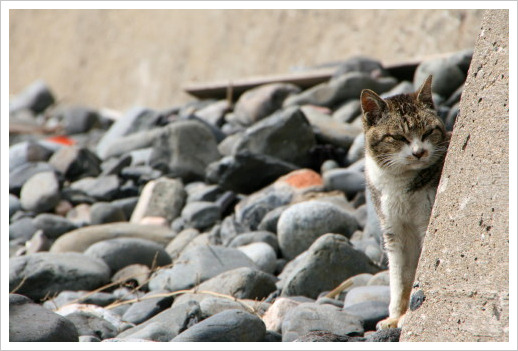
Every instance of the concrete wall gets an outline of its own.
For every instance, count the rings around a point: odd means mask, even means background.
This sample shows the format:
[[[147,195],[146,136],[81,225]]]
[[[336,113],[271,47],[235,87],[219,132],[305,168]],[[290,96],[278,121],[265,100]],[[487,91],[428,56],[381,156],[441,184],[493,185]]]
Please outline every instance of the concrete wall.
[[[362,54],[390,63],[431,55],[473,48],[480,25],[483,10],[167,10],[10,10],[10,34],[10,93],[15,94],[40,77],[48,82],[58,98],[65,102],[84,104],[88,106],[125,109],[134,105],[142,105],[154,108],[169,108],[190,99],[180,88],[191,80],[201,82],[244,78],[255,75],[288,73],[293,66],[309,66],[342,60],[354,55]]]
[[[509,341],[509,335],[509,81],[509,19],[507,10],[490,10],[485,13],[461,102],[460,115],[457,119],[419,265],[416,280],[426,296],[422,306],[407,316],[401,337],[401,341]]]

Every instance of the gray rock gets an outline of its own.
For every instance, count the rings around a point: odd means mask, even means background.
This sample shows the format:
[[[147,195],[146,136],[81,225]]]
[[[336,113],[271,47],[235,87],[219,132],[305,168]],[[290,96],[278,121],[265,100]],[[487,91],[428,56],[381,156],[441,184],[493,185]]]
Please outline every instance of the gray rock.
[[[171,222],[180,215],[185,202],[186,194],[183,184],[180,180],[167,178],[163,177],[147,183],[140,194],[139,200],[135,208],[131,217],[131,222],[137,223],[143,218],[149,216],[156,217],[156,216],[165,218],[169,222]]]
[[[278,185],[274,183],[274,184],[254,193],[240,201],[235,207],[235,213],[237,221],[252,229],[256,229],[259,225],[267,213],[279,207],[289,204],[293,197],[295,192],[293,188],[287,185]]]
[[[10,219],[13,215],[15,213],[20,210],[21,210],[21,203],[18,197],[10,193],[9,194],[9,217]]]
[[[272,274],[276,271],[276,262],[277,256],[275,250],[271,246],[266,243],[260,242],[254,242],[247,245],[236,247],[241,251],[247,255],[257,266],[261,271]]]
[[[338,122],[343,123],[349,123],[351,122],[362,114],[361,105],[359,99],[351,99],[338,108],[337,110],[333,112],[332,118]]]
[[[242,94],[236,103],[234,109],[235,117],[240,124],[247,126],[251,125],[280,109],[286,97],[292,94],[300,92],[300,88],[292,84],[278,83],[272,83],[247,90],[246,92]]]
[[[207,167],[206,174],[207,181],[214,184],[219,184],[222,188],[234,191],[240,193],[249,194],[266,186],[281,176],[297,169],[296,165],[291,164],[270,156],[255,154],[245,151],[232,156],[227,156],[216,162],[212,163]]]
[[[368,273],[361,273],[346,279],[352,283],[352,285],[351,286],[343,290],[342,292],[337,298],[342,300],[341,303],[343,307],[343,301],[347,293],[354,288],[361,286],[366,286],[370,280],[371,278],[372,280],[373,275]],[[328,292],[324,292],[322,294],[326,293]]]
[[[354,213],[355,216],[359,226],[362,230],[365,227],[367,219],[367,208],[365,204],[362,204],[357,207]]]
[[[432,86],[432,92],[436,93],[447,99],[457,88],[463,84],[466,78],[466,73],[460,67],[465,57],[461,55],[440,58],[428,60],[423,62],[418,66],[414,75],[414,87],[418,89],[429,75],[433,75]]]
[[[20,199],[22,207],[26,210],[37,212],[44,212],[53,209],[58,203],[60,199],[60,185],[56,175],[54,172],[42,172],[34,175],[27,180],[23,186],[20,193]]]
[[[105,201],[109,201],[115,198],[116,195],[118,194],[121,183],[120,179],[115,175],[110,175],[108,176],[101,176],[96,178],[90,177],[83,178],[80,180],[73,182],[70,186],[73,190],[78,190],[98,200]]]
[[[165,310],[144,322],[119,334],[116,338],[124,339],[128,341],[135,339],[142,339],[156,341],[165,342],[170,340],[189,327],[200,320],[201,311],[198,303],[193,300],[183,304],[179,304]]]
[[[403,81],[388,91],[380,95],[383,98],[387,98],[395,95],[404,94],[409,94],[414,92],[415,91],[414,84],[408,81]]]
[[[397,80],[391,77],[375,79],[369,73],[355,72],[349,72],[338,77],[328,82],[317,85],[298,94],[288,97],[284,102],[283,106],[300,105],[308,104],[312,105],[332,107],[338,103],[351,99],[357,99],[363,89],[370,89],[378,93],[382,93],[388,91],[397,84]]]
[[[172,296],[158,296],[161,294],[166,294],[168,291],[153,291],[143,296],[141,300],[131,305],[131,307],[123,314],[122,318],[123,320],[137,325],[142,323],[166,309],[171,307],[174,297]]]
[[[34,162],[47,161],[52,154],[55,150],[46,144],[41,143],[43,142],[29,141],[24,141],[10,146],[9,151],[9,171],[11,172],[15,169],[29,162]]]
[[[462,84],[462,85],[458,87],[456,91],[451,94],[449,98],[445,101],[443,105],[447,107],[452,107],[460,102],[460,100],[465,88],[465,84]]]
[[[15,294],[9,294],[9,342],[74,342],[78,341],[78,333],[76,328],[71,321],[39,305],[34,303],[28,298],[24,296]]]
[[[350,336],[339,335],[324,331],[311,331],[302,336],[297,338],[294,342],[363,342],[366,340],[364,337]]]
[[[63,217],[55,214],[44,213],[38,215],[33,219],[33,223],[34,227],[43,231],[44,235],[50,239],[55,239],[64,234],[78,228],[75,224]]]
[[[65,290],[94,290],[109,282],[109,267],[101,260],[77,253],[54,253],[42,252],[26,256],[16,257],[10,259],[9,266],[9,290],[25,295],[33,299],[41,299],[46,296],[56,294]]]
[[[365,341],[368,342],[399,342],[399,340],[401,332],[401,328],[391,328],[387,329],[381,330],[367,336]]]
[[[28,217],[24,217],[16,221],[9,225],[9,240],[13,240],[19,243],[24,243],[31,238],[35,234],[38,229],[34,224],[32,218]]]
[[[77,311],[66,316],[66,318],[72,322],[75,326],[79,335],[85,336],[86,335],[94,336],[102,340],[116,336],[118,332],[116,327],[108,321],[98,316],[82,311]]]
[[[369,74],[373,73],[377,75],[384,73],[384,68],[380,62],[371,58],[362,56],[354,56],[341,63],[338,68],[333,75],[331,79],[336,79],[343,75],[347,73],[354,72],[360,72]]]
[[[378,264],[382,265],[385,258],[385,254],[381,246],[375,239],[371,238],[367,238],[359,240],[351,240],[351,242],[356,249],[361,251],[365,253],[372,261]]]
[[[425,298],[426,298],[424,293],[423,290],[417,290],[416,292],[411,295],[409,307],[411,311],[414,311],[418,309],[422,304],[425,300]]]
[[[224,121],[224,116],[226,112],[228,112],[230,108],[228,100],[221,100],[216,102],[215,102],[201,108],[194,112],[195,116],[208,123],[216,127],[221,127]]]
[[[205,319],[223,311],[231,309],[237,309],[245,311],[250,312],[250,311],[246,304],[240,301],[236,301],[226,298],[205,295],[205,298],[201,299],[199,302],[202,313],[202,319]]]
[[[126,179],[130,179],[135,181],[139,183],[145,183],[151,180],[157,179],[164,174],[162,171],[155,169],[150,166],[146,165],[140,165],[136,166],[130,165],[132,166],[125,167],[121,170],[120,174],[122,178]]]
[[[119,142],[119,138],[133,133],[140,130],[145,130],[149,125],[149,121],[156,113],[146,108],[138,107],[134,107],[128,111],[122,116],[115,121],[108,131],[107,131],[99,142],[96,149],[98,156],[105,160],[108,149],[111,145]]]
[[[282,291],[282,296],[294,296],[301,295],[316,299],[320,292],[332,290],[345,280],[360,273],[377,273],[379,270],[370,260],[366,255],[361,252],[354,249],[347,238],[338,234],[325,234],[316,240],[307,251],[308,252],[291,267],[284,268],[290,273],[278,277],[284,280],[284,285]]]
[[[130,166],[132,161],[131,155],[127,154],[120,157],[116,157],[110,158],[104,161],[100,166],[102,170],[100,174],[104,176],[107,175],[119,175],[124,168]]]
[[[62,252],[71,251],[82,252],[95,243],[105,240],[123,237],[134,238],[140,238],[150,240],[165,245],[174,237],[174,233],[169,228],[153,225],[146,225],[121,222],[107,224],[90,226],[76,229],[61,236],[57,239],[51,248],[50,252]]]
[[[287,206],[281,206],[267,212],[261,220],[259,224],[257,229],[259,230],[271,232],[276,234],[277,232],[278,221],[283,212],[289,207]]]
[[[115,200],[111,202],[112,206],[119,208],[122,210],[126,218],[131,218],[135,208],[138,202],[139,198],[138,196],[134,196],[136,197],[131,197]]]
[[[389,272],[388,270],[384,270],[375,274],[369,281],[366,285],[387,285],[388,287],[390,280],[389,276]]]
[[[56,310],[64,306],[72,303],[85,304],[91,304],[104,307],[116,301],[117,299],[113,294],[104,292],[78,291],[62,291],[55,297],[51,299],[44,302],[43,305],[44,307],[52,310]]]
[[[220,244],[216,236],[212,234],[212,229],[211,232],[206,232],[199,235],[189,242],[185,248],[184,251],[190,250],[192,248],[199,246],[215,245],[219,245]]]
[[[233,149],[234,155],[246,150],[254,154],[261,154],[271,156],[303,167],[309,165],[309,151],[315,144],[315,139],[312,129],[305,116],[297,106],[280,111],[248,128]]]
[[[388,317],[388,303],[381,301],[367,301],[348,306],[344,308],[344,312],[357,316],[361,319],[363,326],[365,330],[376,330],[376,325],[379,321]]]
[[[151,273],[151,270],[148,266],[140,264],[131,264],[117,271],[116,273],[112,275],[111,281],[115,283],[116,282],[122,286],[128,286],[141,287],[141,289],[147,289],[147,282],[149,277]]]
[[[172,268],[158,270],[152,277],[149,283],[150,290],[158,290],[165,289],[171,291],[175,291],[184,289],[188,289],[223,272],[241,267],[245,267],[256,268],[256,265],[243,253],[236,249],[217,246],[204,245],[202,246],[196,246],[186,250],[175,260]]]
[[[119,222],[128,221],[124,213],[121,208],[113,206],[112,204],[105,202],[97,202],[91,206],[90,212],[91,224],[93,225],[109,223],[115,222]]]
[[[171,340],[173,342],[256,342],[261,341],[265,338],[266,330],[265,326],[260,318],[252,314],[239,310],[232,309],[224,311],[206,319],[194,325]]]
[[[312,106],[304,106],[301,108],[310,124],[317,139],[320,143],[328,144],[348,150],[352,144],[357,135],[361,133],[362,129],[354,124],[344,123],[334,120],[331,116],[324,113]]]
[[[165,127],[165,131],[155,141],[154,146],[154,150],[151,156],[150,165],[154,167],[162,167],[166,168],[172,177],[179,177],[186,181],[203,179],[205,175],[205,169],[210,163],[219,159],[220,155],[217,149],[217,142],[215,137],[208,127],[202,123],[194,120],[177,121]]]
[[[192,240],[200,234],[198,230],[192,228],[188,228],[183,230],[173,239],[168,244],[165,249],[172,259],[175,260],[187,246]]]
[[[131,155],[132,152],[140,150],[145,150],[153,147],[155,141],[167,132],[166,127],[158,127],[148,130],[138,131],[128,135],[119,137],[117,143],[109,145],[103,155],[103,159],[106,159],[110,157],[119,157],[126,154]]]
[[[232,296],[239,299],[246,299],[259,300],[265,298],[276,289],[275,283],[277,279],[272,275],[246,266],[223,272],[200,284],[197,288],[198,291],[209,291]]]
[[[45,162],[28,162],[24,163],[10,171],[9,176],[9,192],[16,195],[19,195],[22,187],[29,178],[38,173],[47,172],[54,172],[55,170],[52,166]]]
[[[241,140],[244,136],[245,131],[240,131],[242,132],[237,132],[229,135],[218,144],[218,150],[222,156],[230,156],[234,154],[234,149],[236,148],[237,144],[241,142]]]
[[[332,191],[337,190],[344,192],[349,199],[353,198],[359,191],[363,191],[365,188],[365,176],[362,172],[358,172],[347,168],[338,168],[327,171],[323,174],[323,178],[326,190]]]
[[[47,84],[42,80],[37,80],[28,86],[21,92],[15,96],[9,105],[9,111],[15,111],[23,109],[29,109],[35,113],[40,113],[44,111],[55,102],[54,96]]]
[[[184,222],[187,227],[192,227],[199,230],[203,230],[211,227],[219,220],[221,215],[219,206],[214,203],[210,202],[203,201],[189,202],[183,209],[181,215]]]
[[[238,235],[250,231],[249,227],[235,220],[235,214],[231,214],[223,219],[220,228],[219,233],[220,239],[223,245],[227,245]]]
[[[349,164],[353,164],[361,159],[365,156],[365,137],[363,133],[357,135],[348,151],[346,158],[346,162]]]
[[[83,335],[79,336],[79,342],[101,342],[101,339],[92,335]],[[109,338],[108,340],[110,340]]]
[[[221,196],[226,192],[217,185],[209,185],[202,182],[194,182],[189,184],[186,188],[187,196],[187,202],[202,201],[214,202]]]
[[[44,235],[42,230],[37,230],[31,238],[31,239],[26,242],[25,243],[25,255],[29,255],[33,253],[45,251],[48,251],[51,245],[50,240]]]
[[[86,177],[97,177],[101,172],[101,161],[95,154],[88,149],[75,146],[69,146],[61,149],[54,153],[50,159],[49,164],[61,173],[69,180],[74,181]]]
[[[130,166],[134,167],[135,166],[149,165],[153,151],[153,147],[147,147],[149,148],[137,149],[139,150],[134,150],[125,155],[131,157],[131,162]]]
[[[344,308],[360,303],[367,302],[379,301],[384,303],[388,306],[390,302],[390,287],[385,285],[380,286],[371,285],[367,286],[362,286],[356,287],[350,290],[347,294],[344,301]]]
[[[323,296],[321,292],[321,296],[316,300],[317,305],[318,304],[328,304],[341,308],[343,308],[343,301],[340,301],[333,298],[329,298],[324,295]]]
[[[445,121],[445,126],[447,131],[452,131],[455,124],[456,119],[460,112],[460,102],[455,104],[454,104],[450,110],[449,111]]]
[[[82,203],[77,205],[71,209],[66,213],[66,219],[68,220],[78,227],[90,226],[90,208],[91,206],[87,203]],[[65,201],[69,201],[66,198]]]
[[[228,247],[237,247],[247,245],[253,243],[260,242],[265,243],[269,245],[273,248],[274,252],[279,252],[279,246],[277,237],[273,233],[266,231],[254,231],[240,234],[235,237],[229,242]]]
[[[267,330],[271,330],[275,332],[281,333],[282,323],[287,313],[294,308],[302,303],[307,302],[313,303],[315,301],[306,297],[298,296],[296,297],[276,297],[274,301],[265,312],[262,317],[262,318],[265,323]]]
[[[136,264],[142,264],[151,267],[158,267],[167,265],[171,263],[171,258],[165,251],[162,246],[152,241],[139,238],[117,238],[99,242],[92,245],[83,253],[86,255],[95,258],[102,259],[110,268],[112,273],[116,272],[121,269],[129,265]]]
[[[97,112],[89,108],[81,106],[65,106],[60,109],[58,116],[61,119],[67,135],[73,134],[84,133],[89,131],[93,128],[100,125],[99,116]]]
[[[68,203],[73,206],[80,206],[84,205],[89,206],[97,201],[96,199],[86,194],[82,191],[78,189],[73,189],[68,186],[61,190],[61,196],[62,200]],[[69,217],[70,212],[66,212],[66,216]]]
[[[356,229],[358,225],[353,215],[343,210],[339,207],[331,203],[319,201],[307,201],[293,205],[282,213],[279,219],[278,224],[277,233],[280,247],[284,257],[289,259],[293,258],[310,247],[317,238],[326,233],[334,233],[346,235],[349,238]]]
[[[326,304],[321,305],[314,303],[302,303],[287,313],[282,324],[282,342],[289,342],[305,335],[311,331],[317,330],[331,333],[343,336],[362,334],[364,330],[361,321],[358,317],[342,311],[337,307]]]
[[[324,161],[320,167],[320,171],[322,174],[328,171],[333,169],[340,168],[340,165],[335,160],[329,159],[325,161]]]

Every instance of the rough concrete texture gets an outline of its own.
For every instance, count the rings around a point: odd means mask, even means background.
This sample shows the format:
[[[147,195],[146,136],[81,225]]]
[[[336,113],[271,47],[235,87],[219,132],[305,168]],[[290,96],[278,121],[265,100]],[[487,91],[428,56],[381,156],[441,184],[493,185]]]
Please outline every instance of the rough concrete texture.
[[[480,25],[482,10],[290,10],[10,10],[9,27],[9,60],[10,94],[16,94],[39,77],[48,83],[58,99],[67,103],[82,104],[96,108],[105,107],[124,110],[138,104],[155,108],[170,108],[191,99],[181,90],[186,83],[235,80],[253,76],[289,73],[293,67],[305,67],[343,60],[355,55],[364,55],[390,63],[473,48]]]
[[[460,115],[457,119],[419,265],[416,280],[425,295],[423,306],[407,314],[400,341],[509,341],[509,105],[509,14],[507,10],[489,10],[484,13],[481,31],[476,43],[474,54],[461,102]]]

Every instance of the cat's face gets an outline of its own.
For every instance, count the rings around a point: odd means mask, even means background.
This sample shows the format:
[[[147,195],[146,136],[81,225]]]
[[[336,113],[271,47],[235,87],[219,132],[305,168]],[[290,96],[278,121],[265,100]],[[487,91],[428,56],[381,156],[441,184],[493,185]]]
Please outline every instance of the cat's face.
[[[399,95],[384,100],[371,91],[362,91],[362,108],[364,113],[363,120],[366,142],[366,152],[374,159],[380,167],[398,172],[423,169],[432,165],[441,158],[446,150],[447,137],[443,122],[438,117],[433,107],[433,102],[431,96],[431,76],[416,93]]]

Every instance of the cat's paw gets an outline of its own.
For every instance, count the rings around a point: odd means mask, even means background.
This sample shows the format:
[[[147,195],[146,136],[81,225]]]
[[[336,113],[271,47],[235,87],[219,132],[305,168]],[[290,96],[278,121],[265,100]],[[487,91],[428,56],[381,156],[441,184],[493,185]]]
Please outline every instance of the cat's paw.
[[[376,326],[376,330],[382,330],[392,328],[397,328],[400,320],[402,319],[400,318],[389,318],[391,317],[387,318],[378,322]]]

